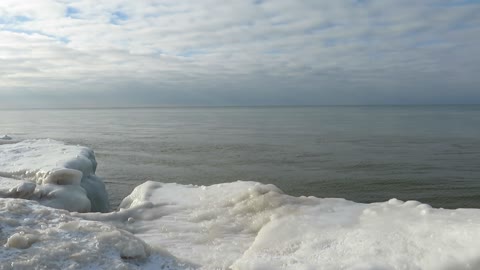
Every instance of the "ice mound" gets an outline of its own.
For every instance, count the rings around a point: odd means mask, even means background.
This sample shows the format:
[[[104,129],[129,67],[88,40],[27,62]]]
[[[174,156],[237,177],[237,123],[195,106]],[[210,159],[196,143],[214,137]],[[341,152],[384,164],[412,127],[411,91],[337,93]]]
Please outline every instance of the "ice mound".
[[[94,174],[97,165],[93,151],[85,147],[69,145],[57,141],[45,139],[46,140],[28,140],[10,144],[0,144],[0,191],[0,197],[22,198],[39,201],[43,205],[74,211],[82,212],[95,211],[105,212],[109,210],[108,198],[103,181]]]
[[[360,270],[399,269],[445,270],[450,269],[480,269],[480,209],[462,209],[454,210],[434,209],[427,205],[412,201],[403,202],[393,199],[387,202],[367,204],[356,203],[342,199],[323,199],[312,197],[294,197],[283,194],[276,186],[250,182],[238,182],[208,186],[183,185],[147,182],[137,187],[122,203],[120,211],[106,214],[81,214],[90,219],[98,219],[116,224],[130,231],[151,245],[163,247],[176,257],[189,260],[205,269],[352,269]]]
[[[83,220],[72,216],[67,211],[43,206],[33,201],[14,199],[0,199],[0,246],[0,270],[12,269],[18,270],[27,269],[188,269],[169,254],[153,251],[147,244],[130,233],[100,222]]]
[[[0,145],[5,144],[10,144],[18,142],[19,141],[15,140],[11,137],[7,135],[2,136],[4,137],[0,137]]]
[[[2,136],[4,137],[0,137],[0,140],[12,140],[12,138],[10,136],[6,135]]]

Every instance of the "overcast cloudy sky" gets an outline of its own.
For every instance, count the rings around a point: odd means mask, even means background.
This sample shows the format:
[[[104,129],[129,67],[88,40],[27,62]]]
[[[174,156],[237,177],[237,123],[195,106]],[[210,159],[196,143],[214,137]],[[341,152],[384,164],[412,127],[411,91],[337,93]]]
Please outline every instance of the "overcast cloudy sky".
[[[0,0],[0,107],[26,106],[31,107],[191,105],[272,105],[450,103],[480,103],[480,0],[201,0],[124,0],[112,1],[90,0]]]

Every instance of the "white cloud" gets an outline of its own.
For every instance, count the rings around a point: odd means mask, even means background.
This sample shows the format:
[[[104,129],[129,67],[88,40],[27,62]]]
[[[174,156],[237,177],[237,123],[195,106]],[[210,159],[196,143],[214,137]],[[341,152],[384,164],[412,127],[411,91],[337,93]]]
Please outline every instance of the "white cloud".
[[[278,97],[295,97],[295,103],[343,103],[394,102],[395,98],[408,97],[415,102],[415,95],[432,97],[431,102],[447,102],[453,97],[437,95],[450,89],[458,91],[458,103],[468,94],[480,101],[480,95],[472,91],[479,85],[480,59],[480,5],[470,1],[428,0],[424,1],[362,0],[331,1],[323,0],[273,0],[257,1],[235,0],[225,2],[220,0],[160,1],[94,1],[90,0],[60,1],[47,0],[25,1],[1,0],[0,8],[0,98],[22,94],[55,96],[55,93],[78,95],[118,92],[117,102],[125,102],[140,89],[146,100],[155,103],[182,103],[182,96],[189,92],[188,103],[208,104],[208,96],[217,95],[218,102],[235,103],[235,98],[241,103],[283,103],[289,101]],[[441,92],[437,87],[445,87]]]

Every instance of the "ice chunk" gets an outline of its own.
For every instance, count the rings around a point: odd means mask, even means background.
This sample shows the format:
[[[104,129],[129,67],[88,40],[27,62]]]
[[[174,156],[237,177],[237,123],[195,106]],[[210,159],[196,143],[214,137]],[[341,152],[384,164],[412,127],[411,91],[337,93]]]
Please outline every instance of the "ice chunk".
[[[28,181],[24,181],[12,179],[8,178],[0,177],[0,197],[23,198],[28,198],[32,196],[36,188],[36,184]]]
[[[0,140],[12,140],[12,138],[10,136],[6,135],[4,135],[4,136],[0,138]]]
[[[10,144],[18,142],[19,141],[15,140],[11,137],[7,135],[2,136],[4,137],[0,137],[0,145],[5,144]]]
[[[12,235],[7,239],[7,244],[6,242],[5,246],[10,248],[25,249],[30,247],[38,238],[36,235],[32,234],[26,234],[22,232],[18,233],[16,233]]]
[[[27,198],[32,196],[35,190],[36,186],[36,184],[35,183],[27,182],[22,182],[10,190],[9,189],[9,194],[12,194],[8,197],[21,198]]]
[[[17,199],[0,199],[0,241],[7,240],[1,244],[5,246],[0,249],[0,269],[151,269],[189,269],[193,266],[182,263],[172,256],[165,252],[158,252],[150,248],[147,244],[130,233],[100,222],[83,220],[72,216],[67,211],[50,208],[40,205],[37,202]]]
[[[439,270],[454,269],[480,269],[480,209],[459,209],[455,210],[435,209],[419,202],[394,200],[380,203],[362,204],[340,199],[323,199],[312,197],[293,197],[284,194],[274,186],[251,182],[238,182],[208,186],[183,185],[146,182],[138,187],[122,202],[120,211],[107,214],[80,214],[89,219],[102,219],[127,229],[151,245],[167,248],[170,253],[179,258],[188,259],[206,269],[406,269]]]
[[[0,196],[36,200],[45,205],[79,212],[98,211],[105,212],[109,210],[108,196],[103,181],[94,174],[97,165],[93,151],[85,147],[69,145],[57,141],[45,139],[46,140],[30,140],[9,144],[0,144],[0,177]],[[11,192],[4,192],[7,184]],[[25,187],[25,182],[33,183]],[[36,184],[32,193],[32,184]],[[11,182],[17,180],[17,184]]]

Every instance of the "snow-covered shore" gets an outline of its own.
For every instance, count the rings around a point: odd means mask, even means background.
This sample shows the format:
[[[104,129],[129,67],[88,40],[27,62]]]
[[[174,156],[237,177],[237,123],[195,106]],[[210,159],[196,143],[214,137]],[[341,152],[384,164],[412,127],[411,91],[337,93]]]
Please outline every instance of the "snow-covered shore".
[[[363,204],[335,198],[294,197],[285,194],[275,186],[243,181],[207,186],[185,185],[149,181],[137,187],[121,204],[119,210],[105,213],[108,203],[103,183],[95,174],[96,164],[93,151],[85,147],[73,146],[50,140],[32,140],[0,145],[0,204],[0,269],[267,269],[441,269],[480,269],[480,209],[459,209],[455,210],[437,209],[415,201],[404,202],[394,199],[384,202]]]

